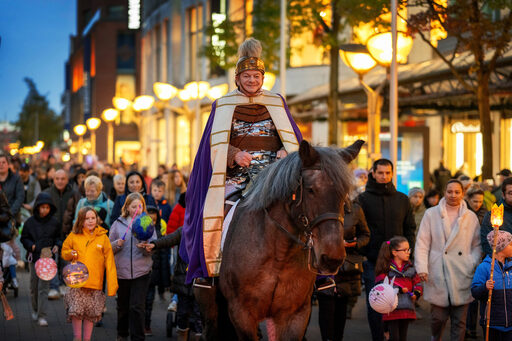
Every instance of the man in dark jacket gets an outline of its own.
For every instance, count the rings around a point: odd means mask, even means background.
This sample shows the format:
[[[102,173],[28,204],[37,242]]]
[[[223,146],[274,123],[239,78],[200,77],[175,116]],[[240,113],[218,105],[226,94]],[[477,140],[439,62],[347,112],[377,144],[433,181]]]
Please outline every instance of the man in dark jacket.
[[[20,223],[19,215],[20,209],[23,203],[25,195],[24,188],[21,178],[17,174],[13,173],[9,167],[9,163],[8,158],[5,154],[0,154],[0,183],[1,189],[5,194],[7,198],[10,208],[12,215],[16,218],[18,223]]]
[[[503,199],[502,199],[501,203],[503,203],[504,209],[503,223],[499,230],[503,230],[512,233],[512,176],[504,180],[501,187],[502,195]],[[490,220],[491,211],[488,211],[482,220],[480,234],[482,243],[481,243],[484,255],[492,255],[492,250],[487,240],[487,234],[493,229]],[[499,206],[500,202],[497,203]]]
[[[357,200],[363,209],[371,235],[369,244],[362,252],[367,258],[363,265],[364,269],[363,276],[367,298],[375,283],[375,274],[374,272],[376,260],[382,243],[390,239],[394,236],[403,236],[407,238],[411,247],[414,245],[416,227],[410,203],[407,195],[397,191],[392,181],[393,175],[393,166],[392,162],[386,159],[380,159],[374,162],[372,169],[369,175],[365,191],[358,196]],[[374,341],[379,341],[383,340],[383,335],[381,315],[374,311],[370,306],[367,299],[367,306],[368,320]]]

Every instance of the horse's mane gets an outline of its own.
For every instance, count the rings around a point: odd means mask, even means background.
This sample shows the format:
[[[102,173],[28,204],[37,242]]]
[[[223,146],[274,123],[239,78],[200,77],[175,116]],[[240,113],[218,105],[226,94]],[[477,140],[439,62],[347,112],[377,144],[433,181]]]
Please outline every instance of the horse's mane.
[[[246,199],[240,202],[240,206],[252,211],[260,210],[270,206],[274,202],[290,198],[299,185],[302,162],[298,152],[293,152],[286,157],[272,164],[260,172],[246,195]],[[339,198],[344,198],[349,192],[353,186],[354,178],[346,163],[335,149],[326,147],[314,147],[320,156],[319,168],[326,173],[333,183],[333,189],[336,191]]]

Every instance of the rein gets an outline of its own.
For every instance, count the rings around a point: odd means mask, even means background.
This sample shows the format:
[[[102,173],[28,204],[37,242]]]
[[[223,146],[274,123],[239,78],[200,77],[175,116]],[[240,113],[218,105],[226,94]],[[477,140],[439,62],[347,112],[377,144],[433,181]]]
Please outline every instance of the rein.
[[[282,231],[284,232],[286,236],[294,242],[302,247],[303,249],[308,251],[308,269],[309,271],[318,275],[334,275],[337,271],[334,273],[326,273],[318,272],[311,264],[312,260],[312,256],[315,256],[313,246],[312,231],[316,226],[325,221],[332,220],[339,221],[343,228],[343,217],[339,214],[331,212],[324,213],[315,217],[311,220],[302,212],[298,217],[300,222],[304,228],[303,234],[306,240],[305,242],[298,236],[292,233],[270,215],[267,208],[264,208],[265,215]],[[307,170],[320,170],[320,168],[302,168],[300,177],[299,186],[292,196],[292,201],[296,202],[296,193],[300,188],[300,194],[299,199],[296,204],[296,207],[302,207],[301,211],[304,212],[303,205],[303,182],[302,171]]]

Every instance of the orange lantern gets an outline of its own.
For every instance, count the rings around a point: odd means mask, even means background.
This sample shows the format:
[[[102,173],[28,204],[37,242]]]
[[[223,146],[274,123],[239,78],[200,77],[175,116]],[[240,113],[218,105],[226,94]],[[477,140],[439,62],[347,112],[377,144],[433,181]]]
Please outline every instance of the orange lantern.
[[[493,227],[495,228],[500,227],[503,223],[503,219],[504,209],[503,204],[500,204],[500,206],[495,205],[494,203],[491,209],[491,216],[490,221]]]

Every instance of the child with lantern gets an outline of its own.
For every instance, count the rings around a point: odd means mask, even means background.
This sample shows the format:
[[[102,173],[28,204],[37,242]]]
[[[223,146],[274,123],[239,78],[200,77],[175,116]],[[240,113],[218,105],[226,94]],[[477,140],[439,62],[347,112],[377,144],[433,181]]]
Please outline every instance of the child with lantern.
[[[105,304],[106,298],[102,290],[105,272],[107,281],[107,296],[114,296],[118,288],[117,273],[111,244],[107,234],[107,230],[100,226],[97,211],[92,207],[85,207],[79,210],[73,229],[64,242],[62,249],[62,259],[73,262],[64,269],[63,274],[65,282],[71,287],[65,297],[65,303],[67,315],[73,326],[74,341],[82,340],[82,326],[83,328],[83,341],[91,340],[94,323],[100,321]],[[88,272],[88,279],[85,273]]]

